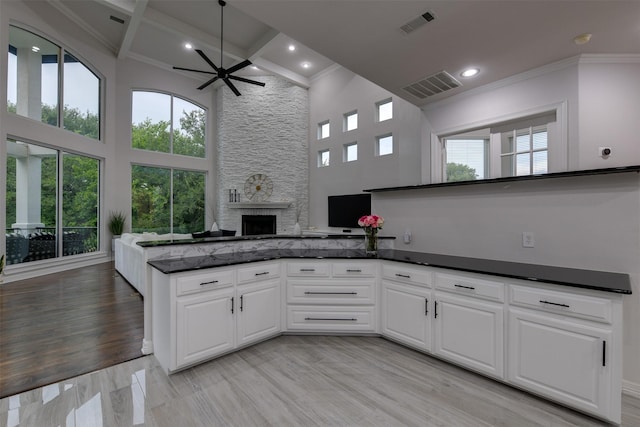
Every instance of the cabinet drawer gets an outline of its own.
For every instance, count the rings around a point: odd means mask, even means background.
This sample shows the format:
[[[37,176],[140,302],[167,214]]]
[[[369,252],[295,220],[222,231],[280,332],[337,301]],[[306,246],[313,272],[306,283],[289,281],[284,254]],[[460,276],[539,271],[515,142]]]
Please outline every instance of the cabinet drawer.
[[[431,272],[425,269],[412,268],[401,264],[384,263],[382,267],[382,277],[399,282],[425,287],[431,287],[432,283],[432,276]]]
[[[228,287],[234,285],[234,270],[227,270],[225,271],[216,271],[191,275],[193,276],[181,277],[176,280],[176,295],[178,296],[217,289]]]
[[[326,331],[353,332],[375,332],[375,307],[329,307],[307,306],[289,306],[287,310],[287,326],[289,330]]]
[[[334,263],[332,266],[332,273],[333,277],[376,277],[376,263],[354,262],[350,262],[348,263]]]
[[[287,301],[290,303],[313,304],[346,304],[350,305],[371,304],[375,304],[375,280],[337,280],[333,279],[328,281],[312,280],[289,280],[287,284]]]
[[[531,288],[520,286],[512,285],[510,295],[510,304],[542,310],[569,316],[580,317],[601,322],[608,323],[612,323],[612,304],[610,300],[587,296],[536,288]]]
[[[271,278],[280,277],[280,263],[265,263],[249,267],[240,267],[238,270],[238,283],[240,284],[266,280]]]
[[[435,285],[437,289],[445,290],[459,294],[478,297],[495,301],[504,302],[504,284],[499,282],[490,281],[482,279],[460,275],[455,275],[443,273],[435,273]]]
[[[330,273],[330,264],[325,262],[321,263],[311,262],[289,262],[287,265],[287,276],[306,277],[329,277]]]

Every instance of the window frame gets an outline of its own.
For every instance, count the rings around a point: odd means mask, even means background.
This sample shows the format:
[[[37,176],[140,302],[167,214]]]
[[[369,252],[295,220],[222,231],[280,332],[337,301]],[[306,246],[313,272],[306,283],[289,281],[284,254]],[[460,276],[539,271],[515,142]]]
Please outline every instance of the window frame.
[[[317,140],[323,140],[331,137],[330,133],[331,134],[330,124],[330,120],[326,120],[318,123],[317,132]],[[328,135],[324,136],[323,132],[324,126],[327,126],[327,134]]]
[[[375,112],[376,115],[375,120],[378,124],[379,123],[385,122],[393,119],[394,118],[393,111],[393,99],[391,98],[387,98],[387,99],[377,102],[376,101],[375,107],[376,105]],[[391,115],[390,117],[385,119],[381,119],[381,116],[380,111],[381,107],[390,103],[391,105]]]
[[[452,128],[431,132],[426,150],[430,155],[430,171],[423,176],[432,183],[443,183],[444,163],[445,155],[441,140],[449,136],[485,128],[489,128],[506,123],[522,121],[537,117],[555,114],[555,122],[549,123],[548,130],[548,173],[568,171],[568,131],[567,120],[568,114],[567,101],[564,100],[556,103],[540,106],[505,115],[493,117],[468,124],[460,125]],[[490,173],[487,179],[495,178],[500,176],[499,146],[500,140],[492,135],[491,139],[490,168]]]
[[[326,149],[318,151],[317,158],[317,166],[318,168],[322,168],[329,167],[330,165],[330,149]],[[323,159],[323,154],[327,154],[327,161],[325,165]]]
[[[343,115],[343,132],[349,132],[357,130],[359,125],[358,122],[358,112],[357,110],[353,110]],[[349,128],[349,122],[351,118],[352,118],[355,117],[355,127],[351,128]]]
[[[389,133],[385,134],[376,136],[375,152],[375,156],[378,157],[382,157],[392,155],[395,153],[394,143],[395,139],[393,136],[393,133]],[[387,153],[381,153],[381,144],[383,140],[388,139],[386,138],[391,138],[391,151]]]
[[[357,141],[355,141],[343,145],[343,162],[346,163],[350,163],[358,160],[358,145]],[[351,159],[349,157],[349,150],[351,147],[355,147],[355,158]]]

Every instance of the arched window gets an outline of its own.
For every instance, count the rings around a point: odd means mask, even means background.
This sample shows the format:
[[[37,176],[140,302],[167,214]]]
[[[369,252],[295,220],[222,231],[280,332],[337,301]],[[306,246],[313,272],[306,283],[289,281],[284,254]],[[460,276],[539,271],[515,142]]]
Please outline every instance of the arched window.
[[[95,139],[100,139],[101,78],[75,56],[56,44],[27,30],[11,25],[9,31],[7,90],[7,107],[8,111],[77,133]]]

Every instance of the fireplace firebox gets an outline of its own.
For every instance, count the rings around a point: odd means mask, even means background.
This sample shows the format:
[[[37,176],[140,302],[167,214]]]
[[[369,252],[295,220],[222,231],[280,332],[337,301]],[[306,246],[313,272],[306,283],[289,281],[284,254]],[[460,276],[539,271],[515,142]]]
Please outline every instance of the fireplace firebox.
[[[242,235],[276,235],[276,215],[242,215]]]

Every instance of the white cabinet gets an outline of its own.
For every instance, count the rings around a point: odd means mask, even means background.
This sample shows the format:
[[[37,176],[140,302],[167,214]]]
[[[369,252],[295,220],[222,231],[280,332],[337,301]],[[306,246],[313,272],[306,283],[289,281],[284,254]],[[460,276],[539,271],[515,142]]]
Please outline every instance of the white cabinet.
[[[308,260],[288,262],[287,269],[286,299],[287,303],[286,317],[287,331],[355,332],[375,332],[377,320],[376,298],[377,290],[377,260]]]
[[[176,302],[176,361],[172,365],[174,369],[181,366],[186,366],[228,351],[234,348],[234,336],[235,332],[233,306],[234,287],[229,287],[223,289],[205,292],[201,294],[178,298]]]
[[[432,304],[431,289],[432,275],[427,269],[413,268],[407,265],[398,265],[390,263],[384,263],[382,267],[381,333],[385,336],[412,347],[423,350],[430,351],[432,347]]]
[[[504,284],[468,274],[452,274],[436,271],[435,276],[436,291],[434,301],[434,354],[474,370],[500,379],[504,378]]]
[[[153,309],[152,313],[154,352],[161,366],[170,373],[278,334],[281,330],[280,286],[280,262],[253,263],[246,268],[222,267],[193,272],[163,274],[154,269],[152,273]]]
[[[237,346],[244,346],[271,336],[278,334],[281,330],[280,323],[280,280],[276,278],[253,284],[238,286],[237,291]]]
[[[541,289],[513,286],[509,311],[509,341],[508,381],[533,392],[584,411],[620,423],[620,376],[621,354],[619,329],[612,327],[611,323],[621,319],[620,307],[611,300],[584,295]]]

